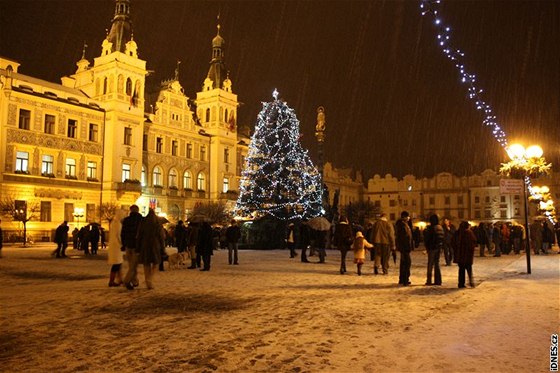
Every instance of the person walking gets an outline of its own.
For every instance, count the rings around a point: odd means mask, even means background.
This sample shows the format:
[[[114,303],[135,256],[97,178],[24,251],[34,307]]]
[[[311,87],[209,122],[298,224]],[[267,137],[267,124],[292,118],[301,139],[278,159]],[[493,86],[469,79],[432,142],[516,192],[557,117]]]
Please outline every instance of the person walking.
[[[310,229],[306,221],[301,221],[298,227],[298,232],[296,242],[298,247],[301,251],[301,262],[305,263],[309,263],[309,260],[307,258],[307,250],[310,244]]]
[[[429,224],[424,231],[424,243],[428,254],[427,275],[427,279],[425,285],[442,285],[442,278],[439,264],[440,254],[443,246],[444,234],[443,228],[439,223],[438,215],[434,214],[429,217],[430,226]],[[434,275],[434,282],[432,282],[432,272]]]
[[[295,233],[295,227],[294,223],[289,223],[287,230],[286,238],[287,246],[290,251],[290,258],[293,258],[297,256],[297,254],[295,250],[295,244],[296,240]]]
[[[121,243],[125,248],[125,252],[128,263],[128,270],[124,280],[127,289],[131,290],[139,284],[137,273],[138,257],[137,237],[139,224],[142,219],[137,205],[132,205],[129,209],[129,216],[123,219],[121,230]]]
[[[197,254],[201,254],[203,265],[202,271],[210,271],[211,263],[211,257],[213,254],[213,231],[211,225],[207,222],[203,222],[200,227],[198,235],[198,239]]]
[[[411,258],[410,254],[414,247],[414,242],[412,232],[409,223],[410,217],[408,211],[402,211],[400,220],[396,222],[395,236],[396,248],[400,253],[399,280],[399,285],[408,286],[411,284],[410,280]]]
[[[455,228],[448,218],[443,218],[442,226],[444,233],[443,254],[444,252],[445,265],[450,266],[453,262],[453,250],[451,244],[451,242],[455,232]]]
[[[384,276],[388,274],[390,251],[395,249],[395,235],[393,225],[387,221],[386,214],[382,213],[380,217],[374,224],[371,233],[370,242],[372,242],[376,250],[374,266],[374,274],[378,274],[378,268],[380,262]]]
[[[66,257],[65,251],[68,245],[68,236],[69,228],[66,220],[62,222],[57,228],[55,232],[55,236],[54,240],[58,247],[51,253],[57,258],[61,258]]]
[[[154,210],[150,209],[147,216],[140,221],[138,229],[137,244],[139,250],[138,261],[143,264],[146,286],[149,290],[154,288],[153,281],[154,273],[156,272],[165,251],[166,242],[165,241],[165,231],[160,221],[156,215]]]
[[[236,221],[232,219],[230,226],[226,229],[225,236],[227,244],[228,250],[228,263],[231,265],[239,265],[238,258],[238,242],[241,236],[241,230]]]
[[[114,217],[110,224],[109,231],[108,258],[108,264],[111,265],[109,284],[108,287],[118,287],[123,283],[121,267],[123,262],[123,255],[124,247],[121,239],[122,223],[125,216],[125,210],[118,209],[115,213]]]
[[[363,236],[362,231],[357,231],[352,245],[352,249],[354,253],[354,262],[357,266],[357,273],[360,277],[362,273],[361,270],[363,265],[365,261],[366,253],[366,249],[370,249],[374,246],[366,240]]]
[[[334,234],[333,241],[337,248],[340,252],[341,257],[340,270],[340,274],[346,273],[346,257],[347,253],[352,245],[354,241],[352,230],[348,222],[348,220],[345,216],[341,216],[338,224],[336,224]]]
[[[481,222],[478,227],[478,228],[476,232],[477,242],[479,246],[479,256],[481,257],[485,257],[485,249],[487,250],[490,255],[490,248],[489,239],[485,225],[485,223]]]
[[[459,229],[455,234],[453,238],[454,262],[458,264],[458,288],[465,288],[465,271],[468,275],[470,287],[474,288],[475,284],[473,278],[472,267],[474,259],[474,253],[477,242],[476,236],[472,231],[468,222],[464,221],[460,223]]]

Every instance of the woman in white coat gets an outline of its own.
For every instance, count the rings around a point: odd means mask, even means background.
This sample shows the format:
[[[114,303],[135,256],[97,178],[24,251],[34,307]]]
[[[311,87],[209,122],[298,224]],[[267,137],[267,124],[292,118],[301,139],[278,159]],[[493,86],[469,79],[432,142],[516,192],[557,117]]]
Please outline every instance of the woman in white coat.
[[[113,219],[110,224],[109,231],[108,260],[108,262],[111,266],[109,287],[116,287],[122,284],[121,266],[123,262],[123,255],[121,237],[122,221],[126,215],[125,210],[117,210]]]

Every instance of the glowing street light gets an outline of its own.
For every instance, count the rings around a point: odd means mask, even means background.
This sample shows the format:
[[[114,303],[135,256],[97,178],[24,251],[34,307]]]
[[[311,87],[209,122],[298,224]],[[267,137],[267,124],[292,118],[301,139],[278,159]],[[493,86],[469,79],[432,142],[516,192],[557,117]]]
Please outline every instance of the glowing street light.
[[[533,145],[526,148],[520,144],[512,144],[505,149],[511,160],[510,162],[504,163],[500,169],[501,173],[509,177],[524,180],[524,184],[523,191],[524,195],[525,217],[526,245],[527,273],[531,275],[531,269],[529,235],[527,196],[527,188],[530,184],[530,178],[533,178],[548,174],[550,172],[551,164],[547,164],[543,156],[543,151],[541,147],[537,145]],[[540,189],[531,188],[532,197],[536,199],[535,193],[545,191]]]
[[[84,216],[84,209],[82,208],[74,208],[73,216],[77,219],[77,227],[79,230],[79,222],[80,218]]]

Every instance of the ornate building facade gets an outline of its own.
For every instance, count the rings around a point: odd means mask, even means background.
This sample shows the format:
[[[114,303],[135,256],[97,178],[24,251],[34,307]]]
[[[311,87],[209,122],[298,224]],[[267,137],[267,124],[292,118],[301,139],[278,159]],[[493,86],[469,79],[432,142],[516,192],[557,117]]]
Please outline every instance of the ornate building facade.
[[[223,200],[232,203],[237,199],[238,181],[249,138],[237,132],[237,115],[238,101],[225,67],[225,42],[218,31],[209,48],[212,58],[209,71],[195,100],[189,99],[179,81],[178,67],[173,78],[163,82],[152,103],[148,98],[146,91],[147,62],[138,57],[138,46],[133,37],[129,0],[117,0],[111,28],[101,46],[101,53],[90,62],[83,55],[74,74],[62,78],[59,85],[19,73],[20,63],[6,58],[0,58],[0,199],[19,206],[30,220],[27,226],[36,239],[46,239],[63,220],[71,222],[72,227],[102,219],[102,210],[117,207],[126,208],[135,202],[146,212],[149,206],[175,220],[182,219],[198,202]],[[20,229],[19,224],[15,222],[4,228],[8,231]]]

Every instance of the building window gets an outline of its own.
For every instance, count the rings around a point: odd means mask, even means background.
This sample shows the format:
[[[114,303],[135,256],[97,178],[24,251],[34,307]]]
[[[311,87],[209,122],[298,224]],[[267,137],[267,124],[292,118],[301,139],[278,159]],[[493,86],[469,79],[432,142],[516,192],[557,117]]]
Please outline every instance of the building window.
[[[97,142],[98,140],[98,125],[93,123],[90,123],[89,126],[89,131],[88,140],[92,142]]]
[[[176,188],[177,186],[177,172],[175,169],[171,169],[173,170],[170,170],[168,178],[168,187],[172,187]]]
[[[458,218],[460,219],[464,219],[464,212],[461,208],[459,211],[458,209]]]
[[[450,196],[445,196],[444,201],[445,204],[448,205],[450,204]]]
[[[19,152],[19,150],[16,154],[16,163],[15,170],[16,172],[27,173],[29,172],[28,166],[29,160],[29,153],[27,152]]]
[[[76,160],[71,158],[67,158],[66,161],[66,177],[76,177]]]
[[[516,207],[514,210],[514,216],[518,216],[520,215],[520,211],[519,208]]]
[[[41,171],[42,175],[53,175],[54,173],[53,171],[54,157],[50,155],[43,155],[42,160],[42,164]]]
[[[389,206],[391,207],[395,207],[396,205],[396,200],[391,199],[389,202]]]
[[[408,205],[408,200],[405,199],[403,200],[402,201],[403,206],[407,207]]]
[[[178,146],[178,142],[175,140],[172,141],[171,153],[172,151],[172,156],[177,156]]]
[[[412,206],[416,206],[416,199],[413,199],[412,202]]]
[[[183,188],[186,189],[192,189],[192,179],[191,174],[189,171],[185,171],[183,177]]]
[[[474,211],[475,217],[475,219],[480,219],[481,217],[481,212],[480,210],[476,210]]]
[[[224,163],[229,163],[229,150],[230,149],[226,148],[224,150]]]
[[[490,203],[490,197],[489,196],[485,196],[485,202],[486,204]]]
[[[19,112],[19,121],[18,128],[20,129],[29,130],[30,128],[30,124],[31,112],[28,110],[24,109],[20,109]]]
[[[129,78],[128,77],[126,81],[126,85],[125,89],[126,95],[131,96],[132,94],[132,80]]]
[[[153,171],[153,185],[156,186],[162,186],[162,174],[161,170],[159,166],[156,166]]]
[[[201,146],[200,151],[200,159],[201,161],[205,161],[206,159],[206,148],[205,146]]]
[[[205,183],[205,176],[202,172],[198,174],[197,179],[197,190],[202,191],[204,191],[206,186]]]
[[[507,214],[507,210],[500,210],[500,218],[504,219],[508,217]]]
[[[228,178],[224,178],[223,181],[223,193],[227,193],[229,189],[229,180]]]
[[[86,222],[91,222],[96,220],[96,209],[95,204],[86,204]]]
[[[124,145],[133,145],[131,144],[132,138],[132,128],[128,127],[125,127],[124,130]]]
[[[44,120],[44,133],[49,134],[54,134],[55,132],[55,117],[54,115],[46,114]]]
[[[479,196],[475,196],[474,199],[475,204],[479,204],[480,202],[480,198]]]
[[[514,195],[514,200],[520,200],[520,195]],[[558,199],[558,194],[557,197]]]
[[[206,121],[205,119],[206,122],[210,122],[210,114],[211,112],[209,107],[207,110],[206,108],[206,119],[205,117]]]
[[[40,221],[43,222],[50,222],[51,220],[51,202],[49,201],[41,201],[40,204]]]
[[[501,197],[500,195],[500,202],[502,203],[506,203],[506,197],[502,195]]]
[[[141,184],[144,188],[147,185],[146,170],[144,166],[145,165],[142,165],[141,176]]]
[[[157,138],[156,139],[156,152],[158,153],[162,153],[163,145],[163,138],[159,137]]]
[[[191,159],[192,157],[193,145],[190,143],[187,144],[186,153],[186,158]]]
[[[77,130],[77,121],[72,119],[68,119],[67,137],[72,138],[76,138]]]
[[[147,151],[148,149],[148,136],[147,134],[143,134],[143,140],[142,147],[143,151]]]
[[[97,179],[97,166],[96,162],[88,161],[87,166],[87,178],[90,179]]]
[[[122,180],[123,182],[126,180],[130,180],[131,166],[130,164],[124,163],[122,165]]]
[[[392,221],[396,220],[396,218],[395,213],[390,213],[390,220]]]
[[[492,181],[491,180],[487,180],[486,183],[487,186],[492,186]]]
[[[484,212],[484,217],[485,219],[489,219],[492,218],[491,210],[489,209],[485,209]]]
[[[429,199],[429,203],[430,205],[434,205],[435,203],[435,197],[430,196]]]
[[[74,215],[73,217],[74,211],[74,204],[72,203],[64,203],[64,220],[68,222],[73,222],[74,220]]]
[[[457,196],[457,203],[460,205],[464,204],[463,203],[463,197],[464,196],[461,195]]]
[[[377,200],[375,201],[374,202],[374,207],[379,208],[381,207],[381,201]]]

